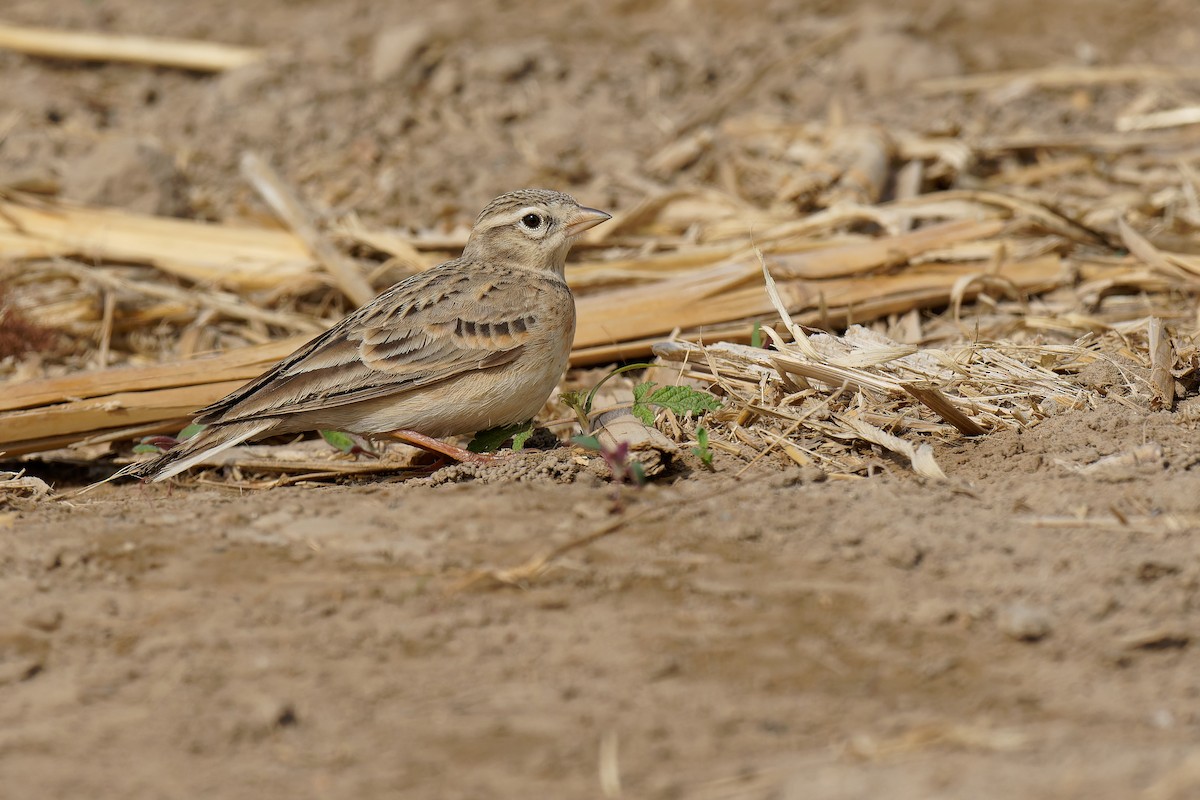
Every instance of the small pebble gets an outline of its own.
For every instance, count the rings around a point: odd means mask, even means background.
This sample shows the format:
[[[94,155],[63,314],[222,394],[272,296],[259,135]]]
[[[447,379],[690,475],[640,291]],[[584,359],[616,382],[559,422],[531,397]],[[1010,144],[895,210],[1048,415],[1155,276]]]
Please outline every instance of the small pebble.
[[[885,558],[890,565],[903,570],[913,570],[924,560],[925,550],[921,545],[909,538],[896,538],[883,545],[882,550]]]
[[[24,620],[24,624],[28,627],[47,633],[51,633],[57,630],[61,625],[64,618],[64,614],[60,609],[54,608],[43,608],[28,615]]]
[[[1052,628],[1049,616],[1045,609],[1021,603],[1015,603],[1001,610],[997,617],[997,625],[1002,632],[1016,640],[1026,642],[1037,642],[1050,634]]]
[[[1161,730],[1170,730],[1176,726],[1176,719],[1174,714],[1169,709],[1161,708],[1151,714],[1150,719],[1150,725]]]
[[[383,29],[376,36],[369,58],[370,76],[373,81],[385,81],[399,76],[415,60],[421,49],[429,43],[433,32],[428,26],[419,22]]]
[[[942,625],[950,623],[963,616],[963,611],[951,602],[940,598],[930,598],[920,602],[914,607],[909,615],[910,621],[918,625]]]

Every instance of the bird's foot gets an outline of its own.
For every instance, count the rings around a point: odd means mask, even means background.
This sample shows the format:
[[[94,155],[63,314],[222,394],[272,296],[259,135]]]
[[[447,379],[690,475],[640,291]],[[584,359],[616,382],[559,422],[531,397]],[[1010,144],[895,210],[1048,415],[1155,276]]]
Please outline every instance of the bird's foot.
[[[470,451],[411,430],[399,430],[391,432],[387,435],[401,442],[444,457],[456,462],[482,464],[494,463],[502,457],[497,455],[488,453],[475,453]]]

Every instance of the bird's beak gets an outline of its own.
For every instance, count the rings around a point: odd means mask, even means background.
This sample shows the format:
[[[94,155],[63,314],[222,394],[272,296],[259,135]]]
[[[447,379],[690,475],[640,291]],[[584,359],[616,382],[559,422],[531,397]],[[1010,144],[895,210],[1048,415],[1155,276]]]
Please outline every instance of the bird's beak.
[[[596,209],[585,207],[580,207],[567,221],[565,229],[568,236],[574,238],[589,229],[611,218],[610,214]]]

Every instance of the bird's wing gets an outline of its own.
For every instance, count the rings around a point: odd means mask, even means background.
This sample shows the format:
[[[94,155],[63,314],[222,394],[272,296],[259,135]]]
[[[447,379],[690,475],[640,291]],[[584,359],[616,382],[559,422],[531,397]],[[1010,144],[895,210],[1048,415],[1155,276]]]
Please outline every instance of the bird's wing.
[[[314,411],[409,392],[473,371],[497,368],[516,360],[543,322],[537,308],[547,306],[539,297],[549,288],[550,277],[525,271],[464,271],[459,262],[450,262],[406,279],[294,353],[259,378],[197,413],[198,423],[224,423]]]

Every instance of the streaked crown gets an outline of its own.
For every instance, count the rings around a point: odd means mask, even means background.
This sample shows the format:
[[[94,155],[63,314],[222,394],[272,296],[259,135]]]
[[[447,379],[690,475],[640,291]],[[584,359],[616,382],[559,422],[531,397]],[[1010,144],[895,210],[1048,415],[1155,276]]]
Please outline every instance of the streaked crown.
[[[577,207],[579,203],[571,196],[562,192],[546,189],[522,189],[505,193],[492,200],[482,211],[476,221],[477,225],[488,218],[502,215],[506,216],[527,206],[536,206],[551,207],[556,206]]]
[[[550,271],[562,276],[566,254],[573,240],[590,228],[610,218],[607,213],[594,209],[582,207],[569,194],[547,189],[524,189],[503,194],[489,203],[480,214],[464,249],[463,258],[472,263],[505,264],[511,267]]]

